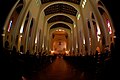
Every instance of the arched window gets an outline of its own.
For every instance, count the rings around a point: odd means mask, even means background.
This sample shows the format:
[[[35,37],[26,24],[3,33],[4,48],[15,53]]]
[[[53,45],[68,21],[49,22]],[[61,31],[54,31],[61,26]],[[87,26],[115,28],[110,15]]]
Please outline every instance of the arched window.
[[[8,26],[7,32],[8,31],[9,33],[12,27],[13,21],[13,20],[14,19],[10,19]]]

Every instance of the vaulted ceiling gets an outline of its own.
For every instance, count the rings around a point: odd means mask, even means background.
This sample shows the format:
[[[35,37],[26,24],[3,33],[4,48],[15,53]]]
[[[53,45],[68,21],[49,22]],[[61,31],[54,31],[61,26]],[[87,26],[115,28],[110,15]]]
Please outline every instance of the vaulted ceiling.
[[[71,29],[70,28],[68,25],[61,23],[59,23],[54,25],[49,29],[57,28],[58,27],[62,27],[67,29]]]
[[[44,10],[45,16],[52,14],[59,13],[63,13],[68,14],[72,16],[76,16],[77,12],[77,10],[73,7],[67,4],[61,3],[57,3],[49,6]],[[73,24],[73,21],[68,17],[64,15],[56,15],[58,16],[54,16],[48,20],[48,24],[53,22],[60,21],[61,21]],[[42,5],[43,4],[51,2],[59,1],[63,1],[73,3],[77,5],[80,5],[80,1],[82,0],[41,0]],[[60,23],[55,25],[51,28],[55,28],[59,26],[59,27],[63,27],[69,29],[71,28],[67,28],[70,26],[65,26],[67,25],[63,24]]]
[[[62,15],[59,15],[55,16],[49,19],[48,22],[49,23],[55,22],[58,21],[62,21],[73,24],[73,22],[69,17]]]
[[[75,16],[76,16],[77,10],[71,6],[66,4],[64,4],[58,3],[60,4],[55,4],[48,7],[44,10],[46,16],[47,15],[57,13],[64,13],[69,14]]]
[[[41,0],[41,2],[42,4],[50,2],[58,1],[62,1],[71,2],[79,5],[81,0]]]

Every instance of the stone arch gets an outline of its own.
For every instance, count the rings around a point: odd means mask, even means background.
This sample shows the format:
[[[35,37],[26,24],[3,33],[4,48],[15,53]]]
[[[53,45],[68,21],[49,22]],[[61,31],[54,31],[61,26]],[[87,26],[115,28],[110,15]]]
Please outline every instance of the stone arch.
[[[79,5],[69,2],[61,1],[55,1],[53,2],[49,2],[45,4],[42,4],[40,12],[41,12],[47,8],[48,7],[52,5],[60,3],[69,5],[76,9],[79,13],[80,12],[79,7],[80,9]]]
[[[101,3],[103,2],[99,0],[97,1],[98,7],[99,5],[105,7],[103,3]]]
[[[60,28],[64,30],[69,34],[71,34],[67,31],[70,30],[62,27],[58,27],[54,29],[52,29],[50,30],[50,34],[55,33],[53,32]]]
[[[98,6],[98,0],[96,1],[92,1],[90,0],[90,3],[93,5],[91,5],[93,8],[94,9],[93,12],[95,15],[95,22],[98,24],[96,25],[100,27],[101,34],[101,38],[102,42],[101,40],[102,48],[101,47],[102,51],[101,49],[102,53],[104,51],[104,47],[109,44],[108,43],[107,33],[105,27],[105,22],[104,24],[103,18],[100,13],[98,9],[99,4]]]
[[[97,7],[102,9],[109,19],[110,21],[113,32],[114,34],[115,31],[114,26],[112,22],[113,22],[109,14],[109,13],[106,8],[102,2],[102,1],[99,0],[98,3],[98,4],[101,3],[101,4],[97,6]]]
[[[67,35],[70,35],[71,29],[70,25],[71,26],[73,25],[71,24],[66,22],[60,21],[56,21],[58,22],[49,23],[47,27],[48,27],[47,32],[47,36],[46,34],[47,38],[51,37],[50,33],[51,35],[51,31],[55,31],[55,30],[60,28],[64,30],[69,34]],[[70,29],[65,28],[61,27],[53,28],[55,29],[49,29],[54,25],[58,24],[61,23],[67,25]],[[52,41],[50,40],[47,42],[50,43]],[[50,46],[49,47],[50,49]]]
[[[52,23],[54,24],[49,26],[51,27],[48,27],[50,28],[54,25],[59,24],[57,23],[62,23],[66,25],[70,28],[70,25],[65,22],[54,22],[56,23]],[[68,32],[69,29],[61,27],[58,27],[53,30],[52,28],[53,31],[57,29],[62,28],[65,30],[66,30],[66,31],[68,34],[69,36],[71,31]],[[49,28],[49,33],[50,33],[50,29]]]
[[[23,0],[23,3],[25,6],[27,2],[25,1],[27,0]]]
[[[50,29],[49,35],[50,35],[60,28],[61,29],[65,30],[65,31],[68,35],[69,36],[70,36],[70,32],[67,30],[70,30],[62,27],[56,27],[58,28]]]
[[[111,17],[110,17],[109,13],[105,7],[100,5],[99,4],[98,8],[102,9],[106,15],[107,17],[108,19],[109,17],[110,22],[112,26],[111,26],[114,33],[115,31],[115,30],[113,26]]]
[[[79,11],[79,14],[80,12],[79,8],[80,10],[80,6],[76,4],[68,2],[62,1],[53,1],[55,2],[50,2],[43,4],[41,4],[41,6],[39,10],[39,13],[38,18],[39,16],[38,20],[39,22],[42,17],[43,11],[48,7],[52,5],[60,3],[65,4],[66,4],[73,7],[74,8],[78,11]],[[46,31],[43,31],[44,36],[45,35],[44,32]],[[45,25],[47,24],[45,23],[44,23]],[[42,27],[44,26],[42,25],[41,25]],[[38,23],[37,26],[39,25]],[[45,28],[45,30],[46,30],[46,29]]]
[[[53,2],[49,2],[45,4],[42,4],[40,8],[38,17],[42,17],[41,16],[43,11],[48,7],[52,5],[60,3],[65,4],[66,4],[73,7],[74,8],[80,13],[80,9],[79,11],[80,6],[76,4],[70,2],[60,1],[55,1]],[[41,21],[39,19],[41,18],[39,18],[38,21]]]
[[[105,46],[110,46],[107,48],[111,49],[110,48],[111,43],[114,43],[114,34],[115,30],[113,26],[111,18],[107,10],[104,6],[100,5],[99,4],[98,9],[102,17],[103,21],[105,25],[105,30],[107,34],[107,36],[105,36],[107,40],[107,45]]]
[[[11,10],[6,20],[4,27],[4,34],[6,32],[7,26],[9,22],[9,20],[10,20],[13,15],[14,17],[15,12],[17,13],[18,13],[18,16],[20,13],[19,11],[19,14],[17,11],[19,10],[16,9],[20,8],[19,9],[21,11],[23,7],[24,4],[25,3],[19,3],[19,1],[17,1]],[[22,7],[21,9],[20,7],[21,7]]]
[[[86,28],[84,32],[87,32],[88,32],[88,33],[85,34],[84,37],[85,41],[83,42],[85,42],[84,46],[85,52],[86,55],[90,55],[90,44],[89,39],[89,30],[88,25],[89,19],[88,17],[85,21],[85,24]],[[88,37],[85,36],[86,34],[87,36]]]
[[[92,38],[92,33],[91,26],[89,18],[87,21],[88,33],[89,41],[88,45],[90,46],[89,48],[90,52],[89,55],[93,53],[91,53],[91,44],[92,40],[91,42]]]
[[[60,23],[61,23],[65,24],[69,26],[70,30],[72,30],[71,25],[72,27],[72,24],[61,21],[57,21],[59,22],[54,22],[50,24],[48,24],[49,29],[54,25]]]
[[[3,34],[5,34],[5,36],[3,37],[3,44],[5,41],[7,36],[9,37],[9,40],[8,40],[10,42],[10,48],[12,48],[13,34],[14,32],[15,25],[18,18],[18,17],[24,5],[24,2],[21,0],[22,2],[20,2],[20,0],[17,1],[12,8],[10,11],[6,19],[3,29],[4,29]],[[8,26],[12,20],[11,27],[10,26]],[[7,30],[10,29],[10,31]],[[10,28],[9,27],[10,27]],[[11,28],[11,29],[10,29]]]
[[[27,40],[29,33],[28,33],[30,25],[30,19],[31,21],[30,17],[31,19],[31,14],[29,10],[26,16],[25,20],[22,25],[23,25],[23,29],[20,33],[22,36],[21,44],[24,46],[24,52],[26,52],[26,42],[28,39]],[[22,26],[21,25],[21,27],[22,27]],[[20,27],[20,29],[21,29],[21,28]]]
[[[52,39],[51,37],[54,35],[52,35],[56,30],[61,29],[65,31],[68,37],[68,40],[70,37],[70,33],[69,29],[68,29],[61,27],[56,27],[58,28],[50,29],[49,36],[50,40],[49,38],[49,48],[51,51],[52,48],[51,46],[52,42],[51,38]],[[68,43],[69,46],[71,45],[70,42],[70,41],[69,39],[68,41],[69,45]],[[71,49],[69,48],[71,47],[67,47],[67,49]]]
[[[91,31],[91,38],[92,36],[91,40],[92,38],[91,42],[92,41],[91,43],[92,47],[91,45],[92,51],[92,53],[95,54],[97,45],[97,25],[94,14],[93,12],[90,12],[90,17],[89,21],[90,19]],[[98,27],[99,27],[99,26],[98,25]]]
[[[74,24],[75,22],[76,17],[73,16],[68,14],[62,13],[57,13],[55,14],[51,14],[46,16],[45,20],[46,22],[45,23],[51,18],[58,15],[62,15],[67,17],[71,19],[73,22]]]
[[[74,24],[75,22],[75,17],[68,14],[60,13],[56,13],[58,14],[54,14],[46,16],[46,22],[45,22],[47,25],[47,21],[51,18],[58,15],[63,15],[69,18],[73,21]],[[70,26],[70,27],[72,31],[72,26]],[[49,25],[49,24],[48,23],[48,25]],[[49,31],[49,28],[48,29]]]
[[[33,51],[34,47],[35,42],[34,44],[36,36],[37,35],[35,27],[35,20],[36,19],[32,18],[30,23],[28,36],[29,38],[28,42],[29,41],[28,43],[27,41],[27,47],[30,51],[32,54],[34,50]]]

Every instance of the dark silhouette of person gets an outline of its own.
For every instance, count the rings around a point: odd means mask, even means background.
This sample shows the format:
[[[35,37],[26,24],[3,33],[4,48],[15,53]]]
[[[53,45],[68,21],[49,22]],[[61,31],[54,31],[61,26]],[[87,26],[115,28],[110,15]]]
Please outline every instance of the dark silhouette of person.
[[[21,45],[20,48],[20,53],[23,54],[23,45]]]
[[[11,54],[15,56],[17,55],[17,51],[15,46],[14,45],[11,53]]]
[[[5,41],[5,45],[4,50],[3,52],[8,55],[9,53],[10,55],[9,46],[9,42],[7,41]]]

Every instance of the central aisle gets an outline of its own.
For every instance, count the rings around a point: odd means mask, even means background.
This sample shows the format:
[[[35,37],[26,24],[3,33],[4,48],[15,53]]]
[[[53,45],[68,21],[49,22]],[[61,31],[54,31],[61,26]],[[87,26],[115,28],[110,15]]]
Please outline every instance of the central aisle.
[[[80,79],[80,74],[82,73],[78,72],[80,73],[75,73],[75,69],[70,66],[63,58],[59,58],[59,56],[52,64],[42,71],[40,73],[39,80],[76,80]]]
[[[45,68],[36,74],[30,77],[32,78],[29,80],[92,80],[90,78],[88,79],[89,76],[87,75],[85,74],[87,73],[77,70],[63,59],[64,58],[57,57],[55,61]]]

